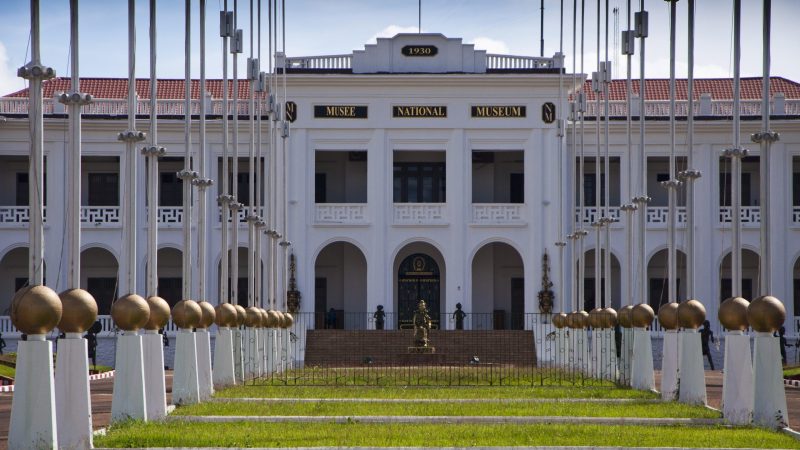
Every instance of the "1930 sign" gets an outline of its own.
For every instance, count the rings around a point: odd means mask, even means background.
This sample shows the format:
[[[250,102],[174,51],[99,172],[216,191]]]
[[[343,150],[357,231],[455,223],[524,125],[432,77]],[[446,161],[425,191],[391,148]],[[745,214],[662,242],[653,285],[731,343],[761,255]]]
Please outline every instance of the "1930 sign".
[[[430,57],[435,56],[438,52],[438,47],[431,45],[407,45],[401,48],[401,52],[404,56],[411,57]]]
[[[485,105],[471,106],[471,117],[476,118],[526,118],[526,106],[518,105],[520,106],[505,106]]]
[[[314,105],[314,118],[321,118],[344,119],[352,118],[365,119],[368,117],[368,107],[364,105]]]
[[[447,106],[415,105],[406,106],[404,105],[397,105],[392,107],[393,118],[447,118]]]

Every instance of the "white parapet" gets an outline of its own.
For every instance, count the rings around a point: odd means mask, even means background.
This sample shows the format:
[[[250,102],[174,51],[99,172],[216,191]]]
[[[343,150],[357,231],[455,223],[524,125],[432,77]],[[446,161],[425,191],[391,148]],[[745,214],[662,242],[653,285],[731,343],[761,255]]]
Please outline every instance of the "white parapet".
[[[89,371],[87,342],[80,333],[66,333],[66,338],[59,341],[58,346],[58,356],[55,373],[55,399],[59,449],[84,449],[93,447],[92,431],[91,400],[89,386]]]
[[[236,381],[240,383],[244,381],[244,371],[243,338],[243,334],[240,328],[236,327],[232,332],[233,338],[233,348],[234,366]]]
[[[206,329],[198,329],[195,333],[197,352],[198,376],[198,383],[200,398],[202,400],[206,400],[212,396],[214,392],[212,373],[210,343],[210,332]]]
[[[251,327],[245,328],[244,337],[244,359],[245,375],[246,379],[253,379],[259,377],[260,361],[260,357],[258,353],[258,330]]]
[[[730,331],[726,333],[723,379],[722,406],[723,417],[729,422],[736,425],[747,425],[751,423],[753,416],[754,390],[753,369],[751,355],[750,337],[746,335],[741,331]]]
[[[196,335],[191,329],[181,329],[177,334],[175,356],[173,383],[173,403],[177,405],[188,405],[200,402],[200,397],[198,373]]]
[[[771,428],[788,427],[789,420],[785,390],[782,373],[782,363],[779,346],[779,338],[775,337],[770,333],[757,332],[754,341],[753,365],[754,373],[754,401],[753,420],[755,424]]]
[[[228,327],[219,327],[215,341],[214,363],[212,375],[213,383],[216,388],[220,388],[236,384],[234,368],[233,347],[233,331]]]
[[[631,385],[634,389],[655,391],[655,386],[652,347],[652,343],[650,333],[644,328],[633,328],[633,351],[631,373]]]
[[[685,329],[679,332],[679,340],[680,344],[679,355],[679,401],[683,403],[705,405],[707,400],[702,351],[700,335],[696,329]]]
[[[663,340],[662,363],[661,394],[663,400],[676,400],[678,396],[678,370],[679,366],[678,355],[678,348],[679,346],[677,330],[667,330],[664,334]]]
[[[44,335],[29,335],[27,341],[18,342],[15,387],[12,403],[8,440],[8,448],[13,450],[51,448],[57,448],[57,427],[54,383],[52,342],[46,341]]]
[[[131,419],[148,420],[145,392],[145,385],[143,355],[143,344],[142,337],[135,331],[127,331],[117,337],[115,373],[113,390],[111,419],[112,423]]]
[[[162,337],[157,330],[145,330],[143,337],[143,352],[146,402],[148,419],[153,420],[157,420],[166,416],[166,398],[163,341]]]

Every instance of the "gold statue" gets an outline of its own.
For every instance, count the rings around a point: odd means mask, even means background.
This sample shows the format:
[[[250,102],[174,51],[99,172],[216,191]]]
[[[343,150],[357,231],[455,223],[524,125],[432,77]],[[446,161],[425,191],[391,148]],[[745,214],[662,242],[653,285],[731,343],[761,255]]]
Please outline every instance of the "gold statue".
[[[419,300],[418,307],[413,316],[414,336],[414,345],[417,347],[428,347],[428,333],[431,328],[431,320],[424,300]]]

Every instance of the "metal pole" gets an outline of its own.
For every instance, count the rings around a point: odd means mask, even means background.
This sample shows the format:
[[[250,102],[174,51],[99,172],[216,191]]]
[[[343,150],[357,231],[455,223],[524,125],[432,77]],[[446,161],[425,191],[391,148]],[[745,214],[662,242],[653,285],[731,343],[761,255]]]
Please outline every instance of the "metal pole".
[[[627,0],[626,17],[626,30],[624,36],[624,44],[627,65],[626,70],[626,138],[628,160],[627,191],[629,195],[633,194],[634,161],[632,139],[632,69],[632,57],[634,50],[632,43],[631,15],[632,9],[631,0]],[[634,242],[634,214],[637,208],[635,203],[631,202],[620,206],[626,214],[626,257],[628,268],[626,279],[626,294],[625,305],[633,305],[635,297],[633,293],[634,267],[635,269],[633,252]]]
[[[248,173],[249,205],[247,217],[248,233],[248,306],[255,307],[255,223],[257,219],[255,212],[255,79],[254,74],[257,75],[257,71],[254,68],[256,64],[254,57],[254,35],[253,0],[249,0],[250,12],[250,29],[249,33],[250,41],[250,56],[248,60],[249,104],[249,169]]]
[[[183,215],[182,219],[183,225],[183,240],[182,269],[183,285],[182,293],[183,299],[190,299],[192,295],[192,265],[191,224],[192,218],[191,191],[192,181],[196,176],[192,169],[191,153],[192,149],[191,134],[191,0],[185,0],[185,43],[184,68],[185,72],[184,89],[184,115],[185,119],[184,128],[184,169],[178,174],[183,181]]]
[[[601,140],[600,142],[601,101],[600,94],[603,81],[604,71],[600,61],[601,39],[600,31],[601,29],[601,0],[597,0],[596,46],[596,58],[597,70],[593,89],[595,96],[595,151],[595,213],[596,211],[595,221],[592,225],[595,229],[594,270],[595,279],[594,286],[595,308],[602,307],[605,299],[603,299],[601,247],[601,230],[603,223],[603,219],[602,215],[603,209],[601,176],[602,178],[601,165]],[[608,202],[607,197],[604,201]]]
[[[230,285],[232,301],[238,305],[238,274],[239,270],[238,263],[238,244],[239,210],[242,206],[238,201],[238,157],[239,153],[238,98],[239,94],[238,83],[238,64],[239,42],[231,50],[233,57],[233,99],[232,103],[233,115],[233,135],[232,188],[233,190],[231,208],[232,212],[231,253],[231,281]],[[239,41],[238,19],[238,1],[234,0],[234,23],[233,27],[234,31],[234,41]]]
[[[610,234],[611,224],[615,222],[610,213],[610,185],[611,179],[609,150],[609,88],[612,76],[611,69],[611,64],[609,58],[609,1],[605,0],[605,58],[603,76],[603,83],[604,109],[603,113],[604,123],[604,140],[605,146],[604,169],[605,214],[603,219],[604,231],[604,246],[603,253],[604,259],[603,263],[605,284],[604,287],[604,296],[603,307],[611,307],[612,303],[611,298],[611,242]]]
[[[80,288],[80,255],[81,233],[80,223],[81,171],[81,115],[82,97],[80,93],[79,62],[79,12],[77,0],[70,0],[70,35],[71,75],[71,94],[78,94],[76,98],[71,98],[69,104],[69,119],[70,149],[67,159],[70,172],[70,182],[68,189],[70,196],[66,216],[68,220],[66,224],[69,238],[69,288]]]
[[[207,107],[205,62],[205,22],[206,0],[199,0],[200,73],[200,96],[199,101],[200,111],[199,132],[200,130],[199,144],[198,167],[199,177],[194,180],[193,184],[198,187],[198,236],[197,261],[199,300],[207,301],[206,268],[207,214],[207,195],[206,191],[213,183],[211,179],[207,177],[205,165],[206,161],[206,111]]]
[[[147,228],[147,285],[146,293],[148,297],[157,295],[158,279],[157,270],[158,196],[158,181],[159,177],[158,166],[158,157],[164,153],[164,149],[158,146],[157,123],[157,78],[156,71],[157,49],[156,40],[157,36],[156,17],[156,0],[150,0],[149,4],[150,18],[150,128],[150,146],[142,150],[146,156],[148,169],[147,192],[148,213]]]
[[[126,164],[128,169],[124,191],[125,199],[123,206],[123,234],[127,236],[124,241],[125,247],[127,282],[128,293],[136,293],[136,277],[137,256],[136,246],[137,226],[137,193],[136,184],[137,174],[135,146],[135,142],[142,140],[144,135],[135,131],[136,124],[137,98],[135,82],[135,0],[128,0],[128,36],[129,40],[128,63],[128,130],[125,134],[126,150]]]
[[[573,22],[572,45],[572,89],[576,89],[573,98],[571,116],[571,124],[572,138],[571,153],[569,154],[571,175],[569,178],[569,193],[568,197],[570,207],[568,213],[572,224],[573,232],[568,237],[572,241],[571,250],[571,257],[569,274],[571,274],[571,301],[568,309],[562,309],[562,311],[568,312],[577,310],[578,296],[578,288],[579,282],[577,266],[578,261],[577,252],[577,242],[581,237],[580,233],[582,225],[581,220],[575,221],[575,208],[573,207],[575,200],[575,179],[577,175],[577,116],[578,118],[580,88],[577,87],[577,12],[577,0],[573,0]]]
[[[645,246],[646,238],[647,205],[651,199],[647,196],[647,166],[645,142],[646,119],[645,102],[646,95],[645,74],[645,48],[647,21],[644,6],[645,0],[640,0],[640,21],[641,33],[639,33],[640,45],[639,109],[639,158],[640,194],[634,199],[639,211],[638,236],[638,247],[639,253],[637,261],[639,272],[639,301],[647,304],[647,266]]]
[[[741,247],[741,159],[747,152],[741,148],[740,135],[740,68],[741,50],[740,46],[741,24],[741,0],[734,0],[734,40],[733,44],[734,48],[733,113],[733,148],[726,151],[732,160],[732,182],[733,227],[732,272],[732,297],[738,297],[742,296]]]
[[[222,125],[223,144],[222,171],[222,193],[218,198],[221,208],[221,235],[222,247],[220,267],[220,302],[231,302],[229,291],[230,282],[229,278],[230,256],[230,245],[228,231],[230,216],[230,200],[229,185],[230,181],[229,166],[229,134],[228,117],[230,112],[229,107],[228,54],[228,46],[231,27],[228,26],[228,1],[224,0],[223,11],[225,24],[221,25],[222,49],[223,84]]]
[[[540,56],[544,58],[544,0],[541,0],[540,3]]]
[[[585,91],[585,83],[582,83],[579,94],[580,147],[579,175],[580,217],[579,219],[582,224],[585,219],[586,208],[585,205],[585,131],[584,124],[586,100]],[[581,224],[580,236],[580,250],[579,279],[578,281],[580,310],[585,310],[585,273],[586,265],[585,242],[588,231],[583,228]],[[584,64],[585,56],[584,48],[585,42],[585,0],[581,0],[581,48],[580,73],[585,74]]]
[[[687,299],[695,299],[695,287],[694,268],[695,264],[694,239],[694,180],[700,177],[700,172],[693,169],[694,99],[694,43],[695,21],[695,0],[688,0],[688,50],[687,91],[687,169],[679,174],[686,184],[687,199],[686,204],[686,241],[687,246],[686,271]]]
[[[563,193],[564,189],[563,174],[563,146],[565,122],[563,118],[562,108],[563,102],[563,75],[564,69],[562,66],[559,70],[559,105],[557,109],[558,120],[557,118],[558,129],[557,131],[558,147],[558,239],[556,243],[558,249],[558,275],[559,279],[556,295],[556,300],[562,305],[556,310],[563,310],[564,296],[564,247],[566,246],[563,223],[564,210]],[[559,55],[563,60],[563,0],[560,1],[560,24]]]
[[[677,0],[670,0],[670,19],[669,23],[670,31],[670,72],[669,93],[670,101],[669,105],[670,117],[669,131],[670,137],[669,173],[670,180],[661,183],[668,191],[668,285],[669,302],[677,302],[677,281],[676,277],[677,267],[675,242],[676,234],[676,191],[680,183],[676,178],[676,166],[675,153],[676,148],[675,98],[675,56],[676,34],[676,8]]]

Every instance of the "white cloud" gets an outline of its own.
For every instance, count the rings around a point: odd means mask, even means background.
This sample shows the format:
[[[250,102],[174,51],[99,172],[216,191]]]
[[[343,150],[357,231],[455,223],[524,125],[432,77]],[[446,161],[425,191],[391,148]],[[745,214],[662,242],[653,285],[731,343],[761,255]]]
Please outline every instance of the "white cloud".
[[[400,33],[418,33],[418,28],[415,26],[410,26],[390,25],[385,28],[381,30],[371,37],[368,41],[368,43],[372,44],[376,43],[377,38],[390,38]]]
[[[0,96],[14,92],[25,87],[23,79],[16,76],[16,68],[11,67],[6,48],[2,41],[0,44]]]
[[[476,37],[471,41],[467,43],[474,44],[476,49],[480,50],[484,50],[488,53],[495,54],[509,54],[510,52],[508,45],[503,41],[487,37]]]

